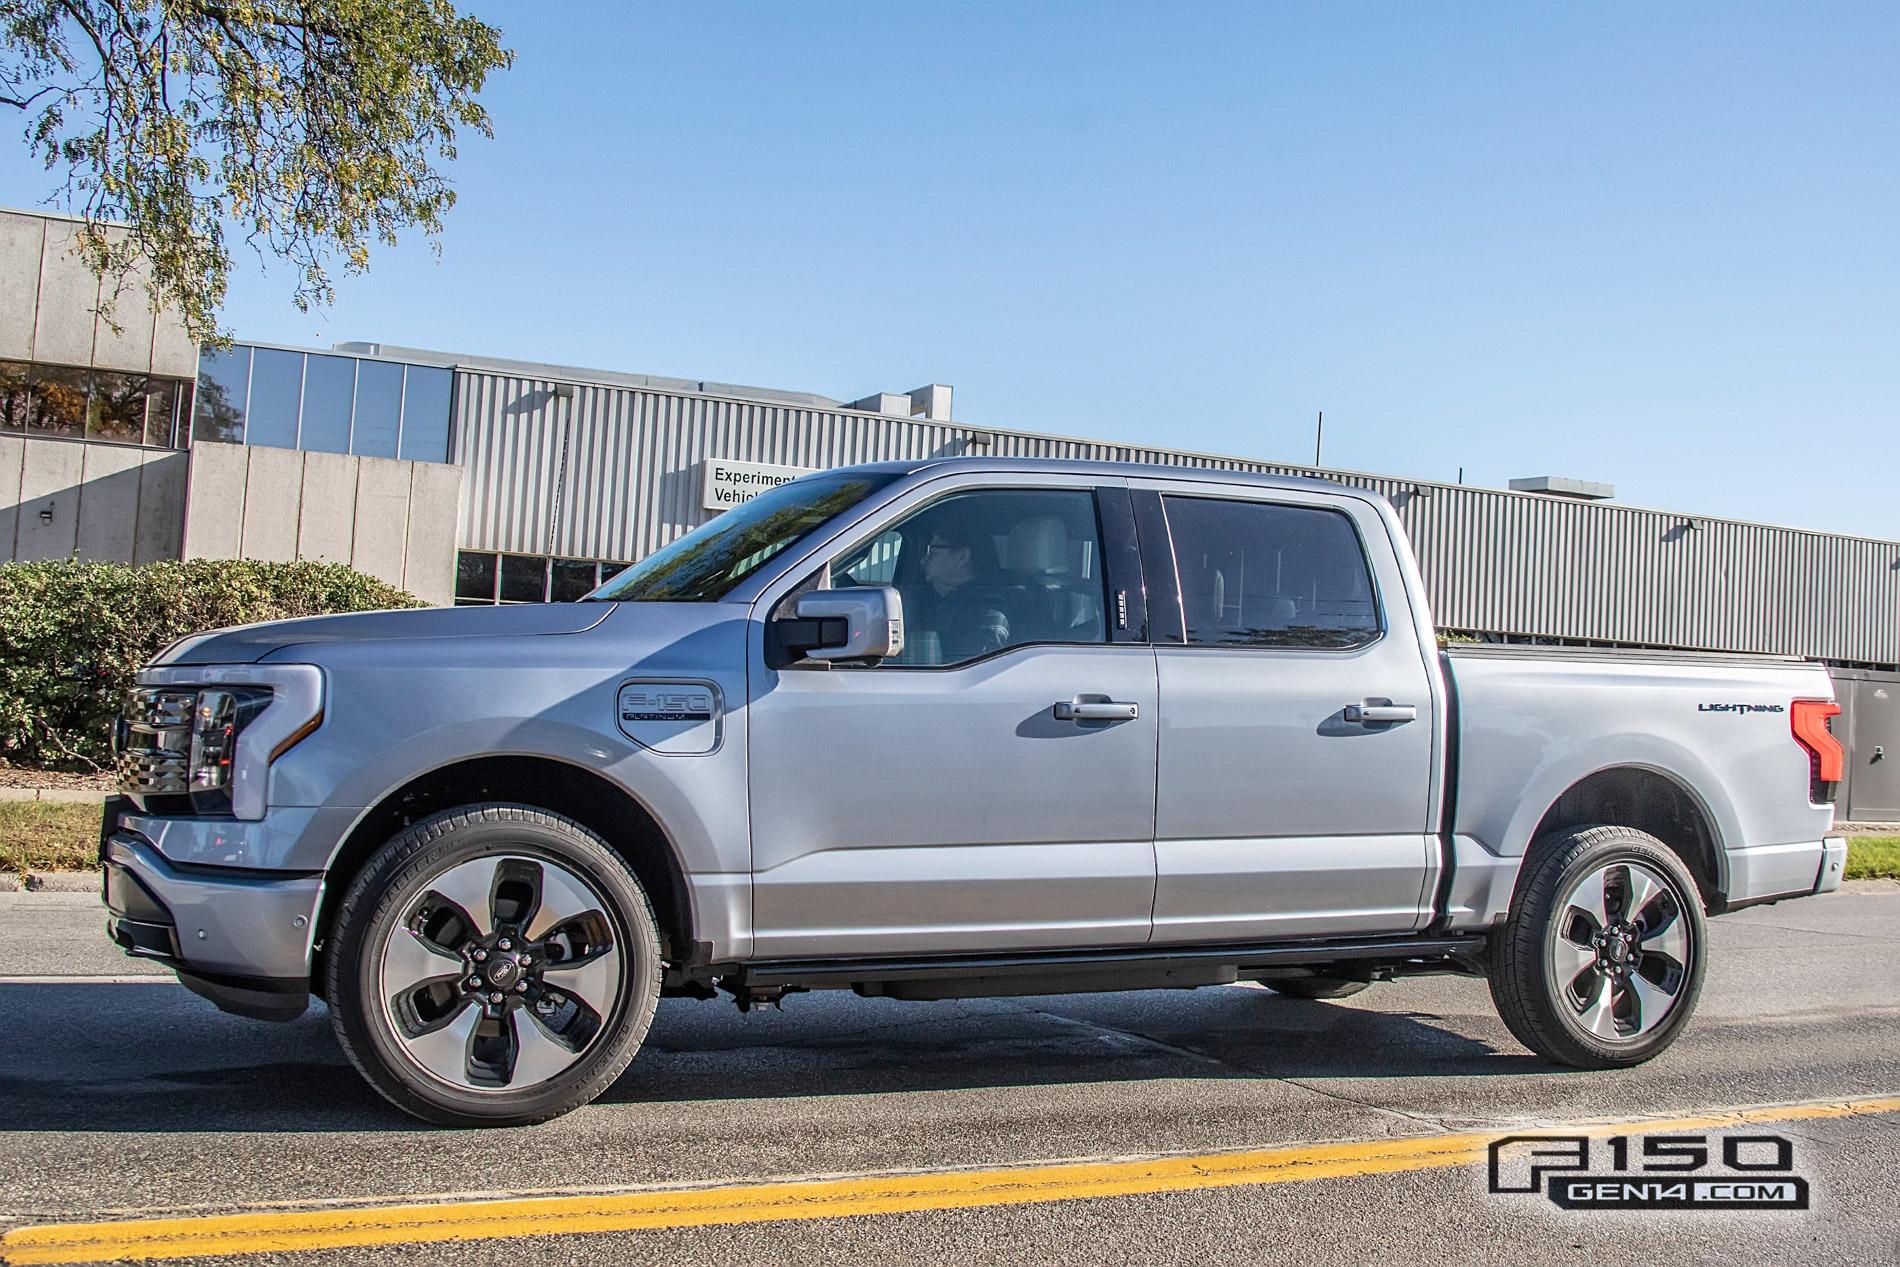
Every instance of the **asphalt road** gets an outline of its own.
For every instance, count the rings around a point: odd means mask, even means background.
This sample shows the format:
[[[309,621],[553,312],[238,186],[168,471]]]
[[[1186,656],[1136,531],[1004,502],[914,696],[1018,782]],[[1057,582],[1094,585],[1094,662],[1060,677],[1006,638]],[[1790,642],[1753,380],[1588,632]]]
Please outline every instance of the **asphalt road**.
[[[345,1064],[320,1008],[283,1027],[230,1018],[105,944],[97,901],[88,895],[0,893],[0,1233],[43,1224],[440,1197],[449,1210],[472,1194],[545,1193],[1019,1165],[1046,1161],[1293,1148],[1329,1141],[1382,1141],[1593,1121],[1686,1118],[1737,1107],[1900,1096],[1900,886],[1889,882],[1715,920],[1711,966],[1697,1019],[1670,1053],[1643,1067],[1604,1075],[1557,1069],[1526,1053],[1502,1028],[1481,982],[1436,977],[1383,985],[1341,1003],[1291,1002],[1254,987],[922,1004],[814,993],[746,1017],[726,1003],[664,1002],[641,1057],[601,1102],[537,1129],[458,1132],[426,1129],[385,1106]],[[1274,1261],[1900,1262],[1900,1111],[1821,1117],[1806,1109],[1765,1129],[1788,1137],[1812,1190],[1812,1210],[1711,1214],[1563,1212],[1539,1196],[1488,1193],[1482,1164],[1414,1169],[1021,1204],[307,1252],[234,1254],[217,1262],[606,1262],[1131,1261],[1216,1263]]]

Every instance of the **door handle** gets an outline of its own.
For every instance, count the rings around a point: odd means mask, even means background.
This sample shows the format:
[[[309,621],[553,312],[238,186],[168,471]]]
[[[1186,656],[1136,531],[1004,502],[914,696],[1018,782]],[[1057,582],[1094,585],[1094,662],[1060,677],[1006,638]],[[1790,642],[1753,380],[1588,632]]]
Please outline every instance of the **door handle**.
[[[1118,702],[1101,695],[1079,695],[1070,701],[1056,703],[1053,707],[1054,719],[1064,721],[1116,721],[1133,720],[1138,717],[1138,704],[1133,702]]]
[[[1417,716],[1416,706],[1409,705],[1377,704],[1369,703],[1349,705],[1343,709],[1343,718],[1346,722],[1362,724],[1399,723],[1414,721]]]

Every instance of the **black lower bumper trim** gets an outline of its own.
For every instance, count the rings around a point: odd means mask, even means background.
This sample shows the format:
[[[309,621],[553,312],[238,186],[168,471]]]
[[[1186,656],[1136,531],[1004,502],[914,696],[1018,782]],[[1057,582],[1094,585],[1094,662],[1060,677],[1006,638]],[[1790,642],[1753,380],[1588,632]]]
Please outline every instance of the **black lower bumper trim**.
[[[310,981],[302,978],[253,978],[224,976],[175,968],[178,979],[186,988],[211,1002],[224,1012],[253,1019],[280,1022],[294,1020],[308,1008]]]
[[[173,925],[169,923],[156,923],[115,916],[107,920],[108,935],[128,956],[154,959],[175,966],[180,954]]]

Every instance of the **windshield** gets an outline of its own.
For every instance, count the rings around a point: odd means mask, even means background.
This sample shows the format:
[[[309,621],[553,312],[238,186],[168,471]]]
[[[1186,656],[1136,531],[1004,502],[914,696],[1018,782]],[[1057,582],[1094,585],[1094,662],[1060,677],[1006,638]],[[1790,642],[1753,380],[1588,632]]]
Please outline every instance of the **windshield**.
[[[804,476],[780,486],[726,512],[628,568],[592,592],[582,601],[715,601],[781,551],[898,477],[893,473],[855,471]]]

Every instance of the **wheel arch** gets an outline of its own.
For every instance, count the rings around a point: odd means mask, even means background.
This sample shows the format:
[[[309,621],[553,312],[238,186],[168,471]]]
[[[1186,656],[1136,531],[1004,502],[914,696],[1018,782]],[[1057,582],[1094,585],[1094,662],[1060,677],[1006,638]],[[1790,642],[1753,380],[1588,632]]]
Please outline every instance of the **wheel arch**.
[[[1557,832],[1597,825],[1620,826],[1645,832],[1660,841],[1682,860],[1697,884],[1705,908],[1716,914],[1725,906],[1726,876],[1723,851],[1714,816],[1690,787],[1667,772],[1644,766],[1624,765],[1600,769],[1572,783],[1550,803],[1531,835],[1533,841]]]
[[[349,886],[373,854],[409,824],[455,806],[484,802],[523,804],[568,817],[602,837],[630,866],[653,906],[667,961],[687,958],[694,946],[695,915],[692,896],[676,847],[657,816],[627,789],[593,771],[567,761],[545,756],[499,755],[460,759],[417,774],[386,794],[358,818],[331,857],[313,939],[319,956]]]

